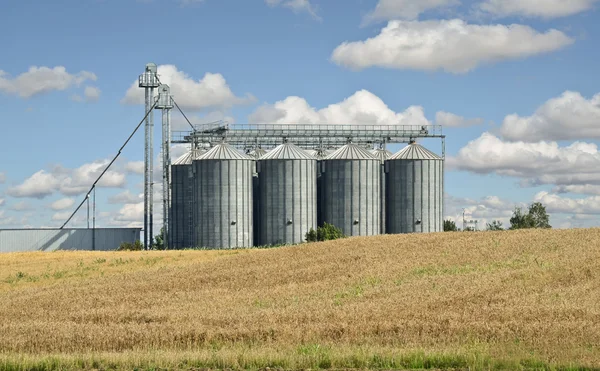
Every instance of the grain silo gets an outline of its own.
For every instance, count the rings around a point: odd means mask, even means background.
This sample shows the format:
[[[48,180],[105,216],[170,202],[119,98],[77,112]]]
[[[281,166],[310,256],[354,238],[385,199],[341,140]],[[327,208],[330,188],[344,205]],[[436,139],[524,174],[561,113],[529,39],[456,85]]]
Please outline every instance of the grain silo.
[[[300,148],[290,143],[284,143],[260,158],[258,162],[259,182],[259,210],[258,217],[260,225],[260,234],[258,240],[260,245],[295,244],[304,242],[306,234],[311,228],[317,229],[317,162],[315,158]]]
[[[205,152],[202,150],[193,150],[188,152],[172,162],[171,173],[171,203],[169,223],[169,230],[170,246],[175,249],[189,248],[194,246],[194,232],[193,223],[194,201],[194,170],[192,164],[194,160]]]
[[[390,151],[382,148],[371,150],[372,154],[380,160],[380,224],[380,231],[381,235],[386,233],[386,192],[385,169],[385,161],[390,158],[394,154]]]
[[[254,157],[252,158],[258,159],[267,153],[267,151],[259,147],[249,152],[249,156]]]
[[[253,173],[255,165],[252,158],[243,154],[227,144],[223,143],[216,145],[192,163],[197,173],[195,186],[196,204],[194,210],[195,230],[195,246],[209,248],[224,248],[251,247],[253,243]]]
[[[366,236],[380,234],[380,161],[366,149],[354,144],[347,144],[323,159],[321,163],[322,211],[322,220],[341,229],[346,236]]]
[[[444,162],[442,158],[418,144],[411,142],[409,145],[386,161],[387,203],[387,233],[395,234],[399,233],[428,232],[438,232],[443,231],[443,208]]]

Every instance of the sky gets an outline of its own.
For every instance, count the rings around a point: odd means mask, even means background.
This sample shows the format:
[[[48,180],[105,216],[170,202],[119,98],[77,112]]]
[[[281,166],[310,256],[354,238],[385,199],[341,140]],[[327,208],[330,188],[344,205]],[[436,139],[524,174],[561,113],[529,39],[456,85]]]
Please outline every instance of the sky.
[[[600,151],[600,76],[598,72],[600,25],[600,0],[85,0],[27,1],[5,0],[0,15],[0,99],[2,135],[0,170],[0,228],[55,227],[62,225],[144,115],[143,92],[136,83],[147,62],[157,63],[161,81],[170,85],[175,100],[195,125],[224,119],[230,123],[294,123],[442,125],[446,140],[445,216],[462,224],[463,209],[467,220],[478,220],[480,228],[495,219],[507,225],[514,208],[541,201],[547,208],[553,228],[600,227]],[[143,226],[143,131],[139,130],[100,183],[96,193],[96,227]],[[161,198],[159,162],[155,160],[155,221],[160,220]],[[67,226],[84,227],[88,224],[85,205]],[[173,112],[174,130],[185,130],[187,125],[180,114]],[[431,150],[441,154],[439,139],[419,142]],[[159,159],[160,125],[155,125],[155,158]],[[173,158],[187,149],[180,145],[173,147]],[[156,112],[155,123],[160,123],[160,112]]]

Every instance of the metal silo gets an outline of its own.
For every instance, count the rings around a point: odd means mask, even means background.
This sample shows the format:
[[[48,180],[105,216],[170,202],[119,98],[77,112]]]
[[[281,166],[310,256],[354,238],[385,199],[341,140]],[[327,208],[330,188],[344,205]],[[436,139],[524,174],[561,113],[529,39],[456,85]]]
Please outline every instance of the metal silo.
[[[385,161],[390,158],[394,154],[390,151],[382,148],[371,150],[372,154],[380,160],[380,224],[380,231],[381,235],[386,233],[386,200]]]
[[[194,209],[195,231],[195,243],[196,247],[217,248],[251,247],[253,243],[253,173],[255,165],[253,159],[225,143],[216,145],[192,163],[195,169],[195,183],[196,205]]]
[[[316,182],[317,170],[317,162],[315,158],[300,148],[290,143],[284,143],[260,158],[258,165],[260,197],[259,195],[260,245],[295,244],[305,242],[305,235],[312,228],[317,229],[317,186]]]
[[[387,203],[387,233],[395,234],[399,233],[428,232],[438,232],[443,231],[443,208],[444,162],[442,158],[418,144],[413,142],[386,161]]]
[[[364,236],[380,234],[380,161],[366,149],[354,144],[347,144],[323,159],[321,163],[322,211],[322,220],[341,229],[346,236]]]
[[[192,162],[205,151],[201,150],[192,150],[172,162],[171,173],[171,203],[169,223],[170,225],[170,246],[176,249],[181,248],[189,248],[194,246],[193,226],[194,196],[194,170],[192,166]]]
[[[264,156],[267,152],[267,151],[259,147],[249,152],[249,155],[252,157],[256,159],[258,159],[262,156]]]

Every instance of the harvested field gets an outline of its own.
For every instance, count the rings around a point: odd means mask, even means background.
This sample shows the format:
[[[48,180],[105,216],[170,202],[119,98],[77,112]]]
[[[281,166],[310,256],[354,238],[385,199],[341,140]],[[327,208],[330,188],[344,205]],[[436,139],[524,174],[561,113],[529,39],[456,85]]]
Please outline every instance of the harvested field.
[[[579,230],[542,230],[389,236],[358,238],[267,250],[142,252],[68,252],[0,254],[0,369],[63,368],[263,368],[459,368],[492,369],[537,368],[592,369],[600,366],[600,229]]]

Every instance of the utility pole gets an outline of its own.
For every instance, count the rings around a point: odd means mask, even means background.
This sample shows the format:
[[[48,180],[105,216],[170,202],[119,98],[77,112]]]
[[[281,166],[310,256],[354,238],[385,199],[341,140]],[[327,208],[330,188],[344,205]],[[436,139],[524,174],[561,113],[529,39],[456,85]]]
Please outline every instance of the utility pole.
[[[173,102],[169,86],[165,84],[161,84],[158,89],[159,94],[156,109],[162,110],[162,144],[163,190],[163,245],[165,250],[167,250],[169,246],[170,231],[169,224],[169,215],[171,207],[170,197],[171,197],[170,187],[171,183],[171,166],[170,145],[171,139],[170,118],[171,110],[173,107]]]
[[[463,210],[463,214],[462,215],[463,217],[462,220],[463,218],[462,223],[463,223],[462,230],[465,231],[465,208],[461,209]]]
[[[145,124],[144,161],[144,248],[148,250],[153,238],[152,232],[153,220],[153,114],[151,113],[146,117]],[[153,105],[154,89],[159,86],[157,75],[157,66],[153,63],[148,63],[145,68],[145,72],[139,76],[139,82],[138,86],[145,89],[145,114],[149,111]]]

